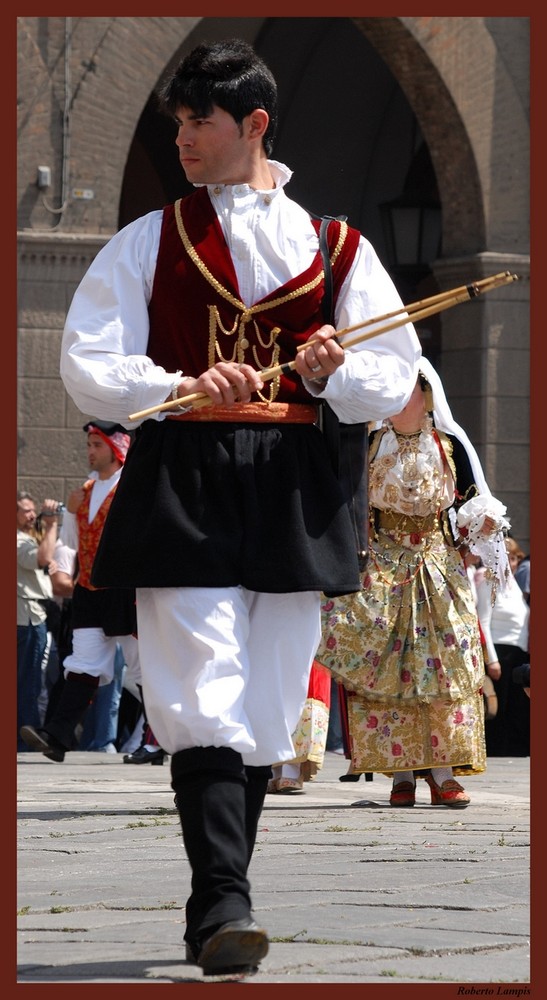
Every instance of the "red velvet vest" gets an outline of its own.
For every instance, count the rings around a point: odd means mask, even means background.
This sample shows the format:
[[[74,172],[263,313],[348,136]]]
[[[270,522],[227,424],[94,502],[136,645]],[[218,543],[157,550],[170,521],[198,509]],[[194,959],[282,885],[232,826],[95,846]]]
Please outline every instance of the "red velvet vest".
[[[228,248],[206,188],[202,188],[164,209],[159,250],[151,300],[149,305],[150,331],[147,353],[153,361],[170,372],[181,369],[183,374],[196,377],[220,360],[249,364],[261,370],[294,360],[297,349],[324,322],[321,310],[324,281],[321,255],[319,250],[310,267],[249,308],[240,300],[237,279]],[[343,222],[333,221],[329,228],[329,249],[332,263],[334,301],[354,259],[360,234]],[[290,371],[266,383],[259,397],[270,402],[298,402],[310,399],[299,376]],[[314,227],[319,230],[320,220],[312,220]]]
[[[89,523],[89,512],[91,493],[93,481],[89,481],[84,484],[84,499],[78,510],[76,515],[78,531],[78,571],[77,584],[90,590],[98,589],[91,584],[91,572],[95,556],[104,525],[111,503],[116,491],[117,485],[110,491],[99,508],[91,523]]]

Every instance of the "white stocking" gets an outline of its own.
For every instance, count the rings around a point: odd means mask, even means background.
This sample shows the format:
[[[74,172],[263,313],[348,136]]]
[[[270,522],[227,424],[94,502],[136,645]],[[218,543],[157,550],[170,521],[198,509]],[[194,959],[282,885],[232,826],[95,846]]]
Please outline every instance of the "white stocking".
[[[435,781],[439,788],[445,781],[453,778],[453,772],[451,767],[444,767],[440,768],[431,768],[431,774]]]
[[[393,776],[393,787],[396,787],[399,783],[404,781],[408,782],[414,786],[415,784],[415,780],[413,772],[409,770],[410,771],[406,771],[396,772]]]

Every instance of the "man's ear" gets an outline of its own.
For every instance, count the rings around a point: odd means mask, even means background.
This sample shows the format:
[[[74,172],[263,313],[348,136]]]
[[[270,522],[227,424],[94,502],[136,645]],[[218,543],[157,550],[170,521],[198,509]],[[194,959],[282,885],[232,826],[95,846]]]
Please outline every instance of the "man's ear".
[[[266,131],[269,123],[269,115],[264,109],[258,108],[252,111],[246,118],[249,138],[258,138],[261,140]]]

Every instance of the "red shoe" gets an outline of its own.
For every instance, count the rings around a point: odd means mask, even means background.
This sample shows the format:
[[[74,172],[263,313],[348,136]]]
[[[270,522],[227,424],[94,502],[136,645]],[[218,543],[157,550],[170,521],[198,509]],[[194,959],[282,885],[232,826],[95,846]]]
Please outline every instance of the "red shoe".
[[[295,792],[304,792],[302,778],[297,779],[293,779],[286,777],[281,777],[276,779],[270,779],[267,786],[267,793],[274,794],[278,793],[283,794],[289,794]]]
[[[425,779],[430,788],[431,798],[431,804],[434,806],[445,806],[453,808],[464,808],[468,806],[471,800],[470,797],[459,783],[453,779],[446,779],[440,787],[431,775],[427,775]]]
[[[276,783],[276,792],[282,794],[290,794],[296,792],[303,792],[303,782],[302,778],[297,779],[293,779],[286,777],[280,777]]]
[[[393,786],[390,795],[390,805],[393,807],[413,807],[415,804],[415,785],[407,781],[402,781]]]

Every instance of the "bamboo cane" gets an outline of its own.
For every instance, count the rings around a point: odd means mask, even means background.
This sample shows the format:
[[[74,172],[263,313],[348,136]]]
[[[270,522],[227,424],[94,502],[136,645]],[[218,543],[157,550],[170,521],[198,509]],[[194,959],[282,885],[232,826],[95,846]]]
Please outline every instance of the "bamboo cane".
[[[338,331],[334,335],[338,340],[348,334],[372,325],[381,324],[370,331],[353,338],[342,344],[345,349],[349,348],[402,326],[410,321],[415,323],[427,317],[474,298],[483,292],[492,290],[506,284],[520,280],[518,275],[508,271],[504,271],[481,280],[446,291],[416,302],[403,306],[398,310],[375,317]],[[194,408],[211,405],[212,401],[206,393],[196,392],[129,415],[129,420],[137,420],[159,412],[190,406]],[[261,378],[266,381],[295,369],[295,360],[260,371]],[[313,337],[297,348],[297,353],[318,342]]]

